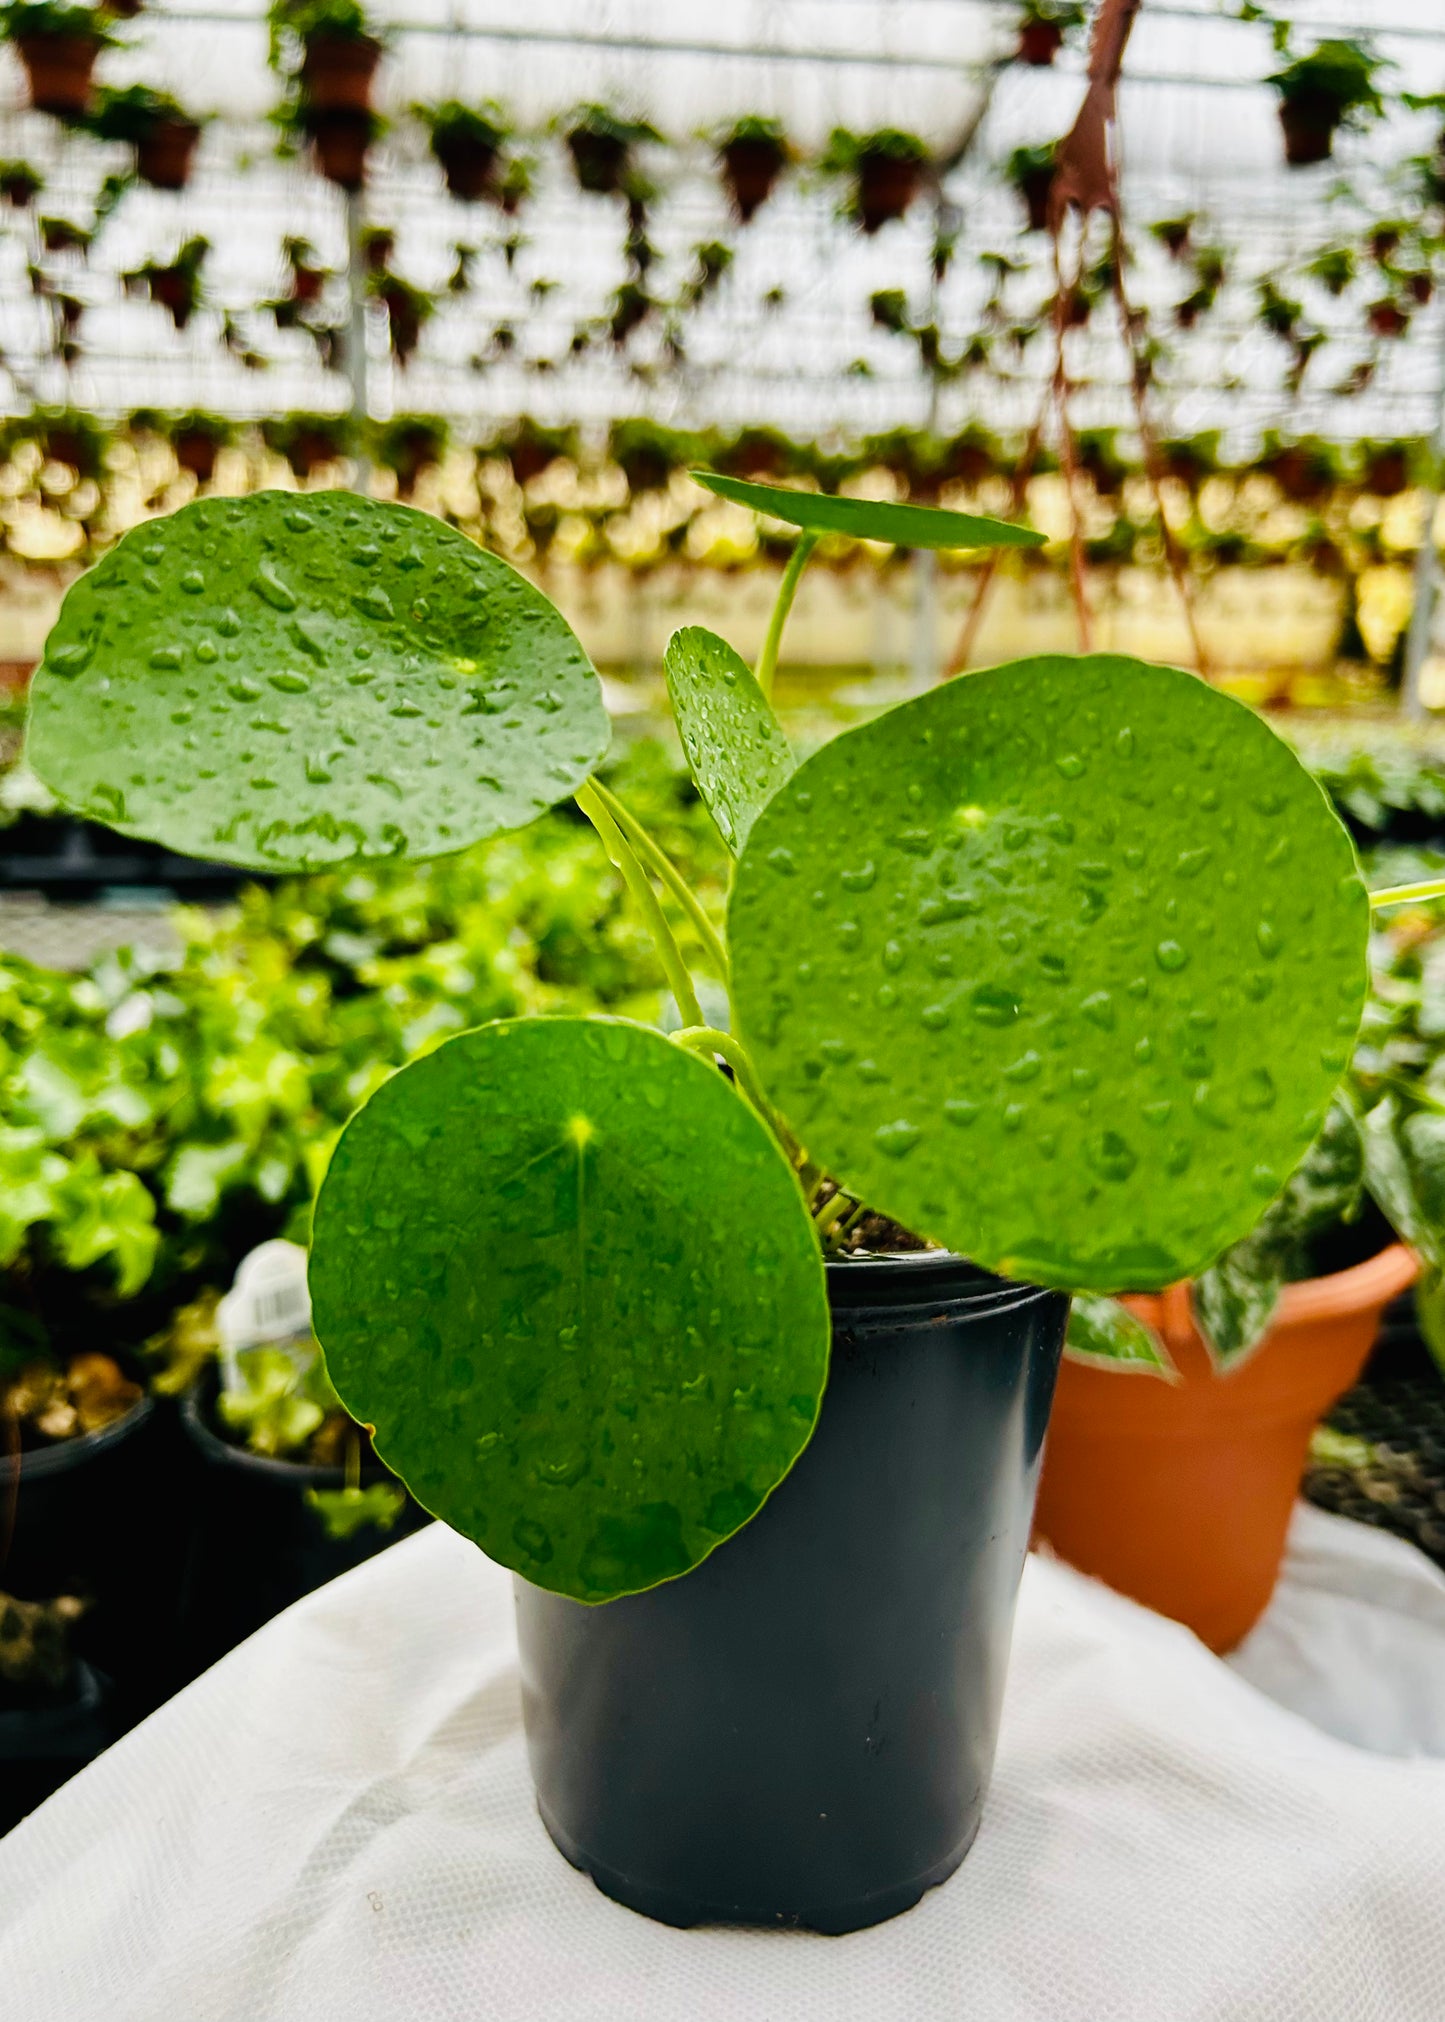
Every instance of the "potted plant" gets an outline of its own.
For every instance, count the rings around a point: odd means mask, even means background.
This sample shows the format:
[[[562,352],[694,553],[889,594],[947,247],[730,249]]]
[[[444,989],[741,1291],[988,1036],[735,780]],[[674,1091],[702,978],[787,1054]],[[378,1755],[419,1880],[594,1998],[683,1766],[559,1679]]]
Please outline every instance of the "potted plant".
[[[82,117],[91,103],[93,66],[102,50],[117,41],[100,9],[66,0],[8,0],[0,17],[0,33],[15,47],[27,74],[32,105],[38,110],[69,121]]]
[[[1085,0],[1024,0],[1019,12],[1017,60],[1029,67],[1050,67],[1068,34],[1079,30],[1086,24],[1088,12]]]
[[[346,1413],[330,1384],[309,1327],[302,1275],[299,1318],[293,1327],[286,1308],[288,1255],[304,1265],[304,1253],[286,1241],[271,1241],[244,1258],[227,1299],[204,1298],[182,1309],[156,1350],[162,1359],[161,1388],[174,1389],[181,1378],[181,1418],[194,1463],[193,1511],[179,1632],[181,1679],[192,1678],[294,1600],[366,1559],[425,1520],[399,1483],[374,1459],[366,1433]],[[224,1316],[248,1298],[248,1280],[263,1278],[269,1305],[263,1318],[248,1312],[243,1334],[233,1313],[229,1340]]]
[[[374,459],[383,467],[392,470],[397,477],[401,497],[409,497],[423,468],[440,462],[450,439],[450,427],[442,416],[401,415],[382,425],[376,433],[373,446]]]
[[[364,113],[370,110],[372,84],[383,53],[383,43],[360,0],[272,0],[269,16],[272,65],[290,75],[306,108],[314,112]]]
[[[177,332],[185,329],[202,298],[202,271],[210,249],[210,242],[204,235],[196,234],[184,241],[173,258],[167,262],[147,261],[139,268],[127,271],[122,278],[128,288],[144,293],[154,302],[168,309]]]
[[[914,548],[1038,544],[1026,530],[955,514],[706,477],[708,489],[800,529],[757,670],[700,627],[673,636],[667,685],[697,787],[736,861],[726,944],[663,848],[594,774],[610,736],[597,678],[557,611],[504,563],[427,517],[340,493],[203,501],[127,536],[69,591],[31,690],[30,762],[66,803],[130,832],[262,869],[429,856],[522,824],[572,795],[645,918],[681,1017],[676,1037],[619,1019],[510,1019],[451,1038],[376,1088],[333,1151],[315,1208],[309,1286],[331,1382],[416,1497],[517,1572],[524,1703],[542,1815],[559,1847],[617,1897],[660,1917],[857,1927],[904,1909],[960,1862],[976,1828],[1068,1288],[1104,1293],[1191,1277],[1250,1229],[1317,1136],[1348,1057],[1364,996],[1368,903],[1348,836],[1295,756],[1246,708],[1185,674],[1112,656],[1044,656],[931,689],[795,761],[769,703],[785,614],[816,540],[836,534]],[[729,1031],[707,1021],[671,921],[683,918],[730,1005]]]
[[[498,200],[502,167],[502,152],[511,133],[502,110],[493,101],[479,107],[468,106],[454,99],[434,105],[419,105],[413,110],[427,130],[432,154],[442,170],[450,194],[463,201]]]
[[[779,120],[750,115],[739,120],[718,136],[714,145],[735,214],[741,223],[748,223],[772,193],[778,179],[792,158],[792,150]]]
[[[1331,159],[1335,133],[1342,127],[1365,128],[1385,111],[1378,83],[1383,64],[1359,38],[1345,37],[1322,39],[1309,54],[1292,59],[1265,80],[1276,90],[1287,164],[1292,167],[1310,166]]]
[[[1013,149],[1006,161],[1004,173],[1007,181],[1017,190],[1023,201],[1027,216],[1029,231],[1041,231],[1047,228],[1049,200],[1055,172],[1058,142],[1019,145]]]
[[[208,483],[214,473],[216,459],[220,450],[235,439],[235,425],[220,415],[200,412],[191,412],[172,417],[168,430],[170,443],[180,468],[194,475],[199,483]]]
[[[348,415],[294,413],[286,416],[269,418],[262,423],[262,437],[268,449],[284,458],[298,478],[305,480],[321,467],[351,453],[355,430]]]
[[[931,162],[927,146],[918,136],[892,128],[857,135],[844,128],[834,128],[819,166],[823,173],[845,178],[850,186],[839,213],[857,224],[864,233],[872,236],[888,222],[902,217],[916,196]]]
[[[45,187],[45,178],[29,163],[22,160],[0,162],[0,196],[17,209],[28,208],[34,199]]]
[[[201,127],[171,95],[137,84],[118,89],[101,87],[86,123],[89,131],[101,140],[126,142],[135,149],[136,170],[142,180],[159,189],[174,191],[186,188]]]
[[[580,106],[565,123],[563,136],[579,189],[586,192],[608,195],[622,193],[633,169],[635,150],[641,144],[661,142],[661,135],[649,123],[622,117],[596,103]]]
[[[418,345],[422,329],[436,311],[436,296],[412,284],[393,272],[383,269],[369,277],[368,293],[383,304],[387,311],[392,352],[399,367],[405,368]]]

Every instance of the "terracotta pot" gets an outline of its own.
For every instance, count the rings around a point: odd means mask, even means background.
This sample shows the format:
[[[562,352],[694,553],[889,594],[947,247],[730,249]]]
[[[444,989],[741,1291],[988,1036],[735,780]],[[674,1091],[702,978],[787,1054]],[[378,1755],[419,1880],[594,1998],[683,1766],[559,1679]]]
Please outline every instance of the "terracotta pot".
[[[734,209],[740,221],[747,224],[767,199],[784,165],[783,151],[776,141],[763,136],[745,137],[730,140],[721,151],[725,177]]]
[[[1018,187],[1028,215],[1028,231],[1042,231],[1047,228],[1049,201],[1053,185],[1054,169],[1050,166],[1031,169],[1019,179]]]
[[[1180,1382],[1064,1361],[1055,1395],[1035,1531],[1073,1565],[1192,1629],[1218,1653],[1235,1647],[1260,1617],[1273,1591],[1312,1430],[1332,1403],[1357,1381],[1386,1307],[1417,1275],[1414,1256],[1397,1244],[1350,1270],[1286,1287],[1266,1339],[1247,1361],[1226,1377],[1217,1375],[1191,1317],[1187,1286],[1125,1302],[1161,1334],[1180,1374]]]
[[[370,116],[364,111],[328,110],[308,114],[307,129],[317,164],[325,178],[350,193],[360,190],[364,183],[372,130]]]
[[[300,74],[302,94],[309,109],[322,112],[343,111],[355,113],[369,111],[372,82],[382,54],[381,44],[369,37],[346,37],[322,33],[310,38],[305,47]]]
[[[450,194],[461,201],[476,201],[494,193],[498,166],[498,150],[470,134],[454,133],[434,136],[433,153],[441,168]]]
[[[1019,62],[1031,67],[1050,67],[1063,43],[1063,31],[1058,23],[1048,20],[1029,20],[1020,27],[1017,55]]]
[[[22,37],[16,45],[29,79],[31,103],[37,110],[59,117],[73,117],[87,111],[92,95],[92,72],[101,45],[90,36],[71,34],[47,34]]]
[[[158,190],[178,191],[186,187],[189,180],[192,161],[200,135],[200,125],[190,120],[166,119],[157,122],[136,145],[136,168],[142,180]]]
[[[1312,165],[1331,159],[1334,134],[1339,122],[1339,112],[1335,101],[1322,93],[1301,93],[1298,97],[1280,104],[1279,111],[1287,164],[1293,168]]]
[[[888,222],[902,217],[917,194],[923,176],[924,164],[918,160],[885,154],[864,153],[858,162],[857,208],[858,220],[865,234],[872,235]]]

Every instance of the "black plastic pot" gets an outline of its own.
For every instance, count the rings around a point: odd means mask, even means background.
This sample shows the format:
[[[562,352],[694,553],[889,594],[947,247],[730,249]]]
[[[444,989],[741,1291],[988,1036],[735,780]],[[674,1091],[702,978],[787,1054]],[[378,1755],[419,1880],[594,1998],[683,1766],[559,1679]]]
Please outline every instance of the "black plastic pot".
[[[50,1704],[13,1706],[0,1702],[0,1837],[108,1746],[117,1730],[110,1682],[86,1664],[79,1663],[68,1688]]]
[[[0,1573],[0,1589],[24,1601],[43,1601],[74,1594],[88,1603],[73,1639],[87,1684],[74,1704],[6,1711],[0,1724],[0,1766],[8,1754],[34,1755],[23,1811],[158,1703],[171,1685],[185,1520],[174,1429],[149,1398],[140,1399],[125,1416],[99,1431],[20,1454],[18,1491],[13,1457],[0,1457],[0,1513],[14,1496],[14,1529]],[[11,1822],[18,1814],[8,1794],[2,1809]],[[21,1747],[21,1730],[39,1737]]]
[[[346,1539],[332,1539],[307,1499],[307,1490],[338,1491],[345,1485],[344,1470],[260,1455],[229,1443],[213,1427],[217,1377],[211,1370],[182,1398],[181,1420],[200,1464],[181,1610],[181,1681],[188,1681],[296,1600],[361,1563],[431,1519],[409,1498],[390,1530],[369,1526]],[[396,1479],[373,1458],[360,1468],[360,1486]]]
[[[756,1518],[688,1575],[648,1592],[591,1608],[516,1581],[524,1712],[540,1814],[559,1850],[617,1901],[668,1923],[792,1924],[831,1933],[867,1926],[905,1910],[958,1866],[976,1834],[993,1757],[1017,1589],[1028,1541],[1039,1463],[1067,1314],[1065,1296],[1002,1282],[953,1257],[904,1256],[829,1265],[834,1355],[820,1422],[808,1449]]]

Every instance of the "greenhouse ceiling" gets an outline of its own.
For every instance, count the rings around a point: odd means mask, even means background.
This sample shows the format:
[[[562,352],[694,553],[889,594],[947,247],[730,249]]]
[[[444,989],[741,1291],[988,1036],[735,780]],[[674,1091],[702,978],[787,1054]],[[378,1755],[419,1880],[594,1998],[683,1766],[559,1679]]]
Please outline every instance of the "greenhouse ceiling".
[[[204,124],[189,185],[175,194],[124,181],[131,149],[31,109],[15,48],[5,49],[0,154],[45,183],[29,206],[4,205],[0,405],[17,415],[40,403],[117,414],[141,407],[210,410],[237,417],[345,409],[351,300],[364,292],[367,411],[443,414],[465,433],[519,413],[588,424],[641,413],[676,425],[767,423],[817,437],[910,427],[1027,429],[1054,369],[1052,244],[1026,227],[1019,152],[1065,134],[1084,92],[1084,45],[1076,31],[1048,67],[1020,62],[1018,0],[785,0],[721,10],[686,0],[392,2],[372,16],[387,40],[374,101],[387,126],[371,148],[365,189],[350,203],[302,151],[277,158],[285,79],[268,65],[268,18],[254,0],[211,0],[120,20],[95,74],[107,88],[141,83],[171,94]],[[1331,161],[1292,170],[1284,162],[1270,25],[1202,4],[1143,2],[1126,59],[1118,109],[1130,297],[1147,312],[1148,397],[1162,431],[1256,438],[1266,430],[1399,438],[1433,428],[1441,376],[1445,229],[1445,110],[1404,102],[1445,92],[1445,28],[1437,0],[1293,8],[1293,51],[1330,37],[1363,36],[1381,66],[1382,116],[1336,138]],[[1129,369],[1096,222],[1071,299],[1067,357],[1077,426],[1130,423]],[[450,196],[416,107],[494,101],[529,190],[512,208]],[[892,128],[917,137],[930,157],[905,216],[867,234],[845,215],[849,174],[822,166],[838,129],[854,137]],[[797,158],[748,224],[738,223],[718,168],[716,137],[744,117],[778,120]],[[632,145],[628,196],[582,192],[565,134],[582,102],[657,129]],[[179,320],[163,277],[190,263]]]

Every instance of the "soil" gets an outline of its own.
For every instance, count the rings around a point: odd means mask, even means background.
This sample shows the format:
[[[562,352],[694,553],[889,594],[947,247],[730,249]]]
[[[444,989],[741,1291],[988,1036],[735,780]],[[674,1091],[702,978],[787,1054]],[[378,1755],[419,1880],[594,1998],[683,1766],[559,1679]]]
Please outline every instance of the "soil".
[[[64,1370],[42,1361],[26,1364],[0,1388],[0,1421],[18,1427],[20,1450],[31,1450],[94,1432],[124,1416],[142,1396],[141,1387],[127,1378],[112,1357],[88,1351],[74,1356]]]

